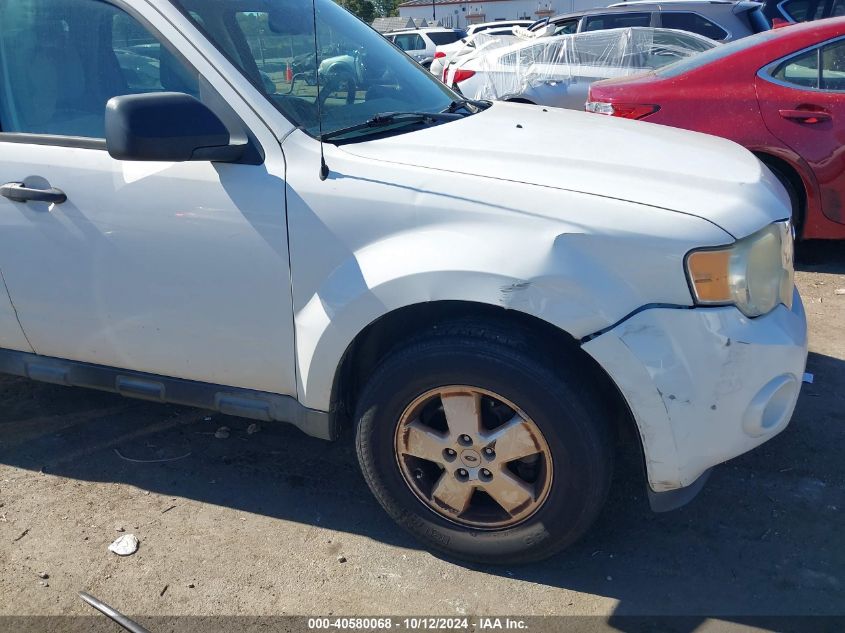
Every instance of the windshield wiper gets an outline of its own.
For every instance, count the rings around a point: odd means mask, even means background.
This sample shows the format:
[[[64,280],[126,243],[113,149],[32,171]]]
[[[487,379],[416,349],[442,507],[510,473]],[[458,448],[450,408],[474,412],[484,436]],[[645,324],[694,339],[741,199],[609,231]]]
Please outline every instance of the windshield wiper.
[[[444,112],[447,113],[453,113],[462,108],[466,109],[474,114],[473,110],[469,110],[468,106],[474,107],[478,111],[484,110],[492,105],[490,101],[483,101],[467,99],[459,99],[452,102]]]
[[[438,113],[416,112],[391,112],[379,113],[362,123],[350,126],[322,134],[318,139],[325,142],[355,132],[363,130],[377,130],[397,123],[406,124],[429,121],[436,122],[449,121],[464,118],[464,115],[448,111]]]

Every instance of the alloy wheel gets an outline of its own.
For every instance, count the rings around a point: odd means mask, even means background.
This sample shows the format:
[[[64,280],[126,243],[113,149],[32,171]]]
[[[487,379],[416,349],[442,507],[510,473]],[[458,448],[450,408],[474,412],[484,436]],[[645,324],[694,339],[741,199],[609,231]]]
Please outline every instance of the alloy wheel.
[[[465,386],[448,386],[429,391],[416,398],[403,412],[396,430],[395,447],[397,462],[405,482],[418,498],[433,511],[452,522],[476,529],[494,530],[512,527],[523,522],[536,513],[547,499],[553,478],[553,467],[550,449],[538,426],[515,405],[498,394],[478,388]]]

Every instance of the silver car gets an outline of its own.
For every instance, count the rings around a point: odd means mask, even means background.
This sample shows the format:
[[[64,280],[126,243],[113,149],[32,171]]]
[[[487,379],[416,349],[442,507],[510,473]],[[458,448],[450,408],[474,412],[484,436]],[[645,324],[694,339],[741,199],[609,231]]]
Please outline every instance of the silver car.
[[[647,28],[628,28],[540,38],[492,49],[450,69],[449,82],[469,99],[514,101],[583,110],[590,84],[598,80],[624,76],[658,68],[718,46],[717,42],[701,36],[681,31]]]
[[[599,8],[560,15],[534,23],[529,29],[535,32],[553,26],[553,34],[560,35],[617,28],[638,27],[667,28],[691,32],[721,42],[736,40],[771,28],[769,20],[763,13],[764,3],[747,0],[665,0],[658,2],[647,0],[636,0]]]

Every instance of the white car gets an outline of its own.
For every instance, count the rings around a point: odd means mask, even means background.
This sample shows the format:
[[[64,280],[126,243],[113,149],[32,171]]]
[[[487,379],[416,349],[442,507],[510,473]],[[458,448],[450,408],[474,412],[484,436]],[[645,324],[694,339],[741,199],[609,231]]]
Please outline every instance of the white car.
[[[362,470],[378,501],[396,521],[430,547],[464,559],[508,563],[544,558],[574,542],[597,518],[610,483],[616,444],[643,453],[646,487],[654,509],[669,509],[692,498],[713,466],[758,446],[786,428],[798,397],[807,353],[806,319],[793,279],[789,197],[777,180],[750,152],[727,140],[646,123],[507,103],[472,106],[331,0],[316,0],[321,36],[359,54],[382,82],[344,96],[306,86],[268,93],[258,73],[280,68],[272,56],[314,39],[312,5],[291,0],[39,0],[43,12],[31,12],[29,3],[0,3],[0,184],[0,371],[52,383],[101,389],[158,402],[174,402],[262,420],[290,422],[310,435],[334,441],[351,425]],[[135,86],[113,58],[128,32],[134,42],[158,42],[159,82]],[[263,49],[244,45],[261,27]]]
[[[503,46],[517,39],[513,35],[513,27],[508,27],[501,29],[492,29],[469,35],[451,44],[437,47],[429,69],[432,74],[440,79],[445,77],[444,71],[452,64],[461,63],[468,56],[477,54],[479,49],[493,43]]]
[[[438,27],[430,27],[431,28],[411,29],[386,33],[384,37],[393,43],[408,55],[425,67],[429,66],[434,58],[437,46],[451,44],[466,36],[465,31],[458,29],[450,29]]]
[[[465,29],[468,36],[484,32],[495,31],[503,29],[512,29],[517,26],[524,27],[528,27],[536,22],[532,20],[520,19],[514,20],[498,20],[470,25]]]
[[[582,110],[587,99],[590,85],[595,81],[631,75],[655,69],[719,46],[717,42],[696,34],[677,30],[642,27],[630,27],[540,38],[503,46],[483,48],[475,54],[457,58],[443,78],[444,83],[456,88],[468,99],[503,100]]]
[[[534,23],[529,20],[504,20],[471,25],[466,30],[466,35],[461,39],[451,43],[436,46],[429,71],[438,78],[442,78],[444,69],[454,57],[464,51],[475,35],[482,33],[495,36],[504,35],[512,35],[514,26],[527,27]]]

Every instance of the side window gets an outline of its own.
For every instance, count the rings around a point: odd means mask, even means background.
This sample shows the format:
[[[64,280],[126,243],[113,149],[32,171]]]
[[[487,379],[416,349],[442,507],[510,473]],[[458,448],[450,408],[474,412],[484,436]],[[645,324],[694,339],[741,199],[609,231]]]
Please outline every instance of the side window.
[[[824,0],[787,0],[781,5],[781,9],[788,17],[797,22],[808,21],[818,19],[823,16],[825,3]]]
[[[643,12],[639,13],[618,13],[599,15],[593,15],[585,17],[584,26],[581,31],[592,31],[618,28],[637,27],[646,27],[650,26],[651,20],[651,13]]]
[[[394,41],[399,48],[404,51],[419,50],[425,49],[426,46],[420,34],[410,33],[396,36]]]
[[[0,0],[0,132],[104,138],[105,103],[114,96],[160,91],[177,91],[199,96],[197,74],[189,70],[134,18],[112,5],[99,0]]]
[[[801,87],[840,92],[845,92],[845,40],[839,40],[796,56],[782,63],[771,75],[776,79]]]
[[[818,65],[819,52],[818,48],[813,50],[803,53],[784,62],[778,67],[772,75],[776,79],[797,86],[807,88],[819,88],[819,63]]]
[[[715,40],[722,40],[728,37],[727,31],[721,27],[704,17],[696,13],[695,12],[665,12],[660,14],[662,25],[665,28],[675,29],[695,33],[709,38]]]
[[[411,35],[398,35],[394,36],[393,40],[397,47],[404,51],[411,50]]]
[[[556,35],[562,35],[571,34],[577,32],[578,24],[579,19],[573,19],[561,22],[556,25],[554,33]]]
[[[845,40],[826,45],[821,49],[822,67],[821,71],[822,77],[822,90],[845,91]]]
[[[845,16],[845,0],[834,0],[831,8],[831,12],[829,17],[836,17]]]

